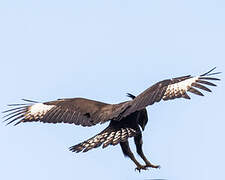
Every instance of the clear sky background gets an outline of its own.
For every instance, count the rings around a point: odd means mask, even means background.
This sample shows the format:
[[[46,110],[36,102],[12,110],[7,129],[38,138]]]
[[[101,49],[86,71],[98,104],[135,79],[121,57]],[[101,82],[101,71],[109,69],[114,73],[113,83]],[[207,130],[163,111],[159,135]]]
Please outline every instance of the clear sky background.
[[[225,72],[225,0],[138,0],[109,0],[57,1],[8,0],[0,2],[0,69],[1,91],[0,111],[6,110],[6,104],[23,102],[19,100],[25,98],[40,101],[48,101],[66,97],[84,97],[110,103],[116,103],[127,100],[125,93],[129,92],[137,95],[155,82],[165,79],[190,74],[197,75],[217,66],[217,70]],[[9,180],[63,180],[85,179],[114,180],[118,179],[141,180],[155,178],[163,178],[171,180],[199,180],[224,179],[225,143],[224,94],[225,90],[224,81],[220,81],[217,88],[212,88],[213,93],[204,93],[205,97],[192,96],[192,101],[182,99],[168,102],[161,102],[148,108],[149,122],[144,133],[144,151],[153,164],[160,164],[162,168],[158,170],[151,169],[140,174],[134,171],[135,166],[128,158],[124,158],[119,146],[111,146],[103,150],[99,148],[88,152],[79,154],[71,153],[68,148],[94,135],[108,124],[87,128],[64,124],[56,124],[29,123],[16,126],[6,126],[2,122],[0,128],[0,179]],[[224,73],[218,76],[224,80]]]

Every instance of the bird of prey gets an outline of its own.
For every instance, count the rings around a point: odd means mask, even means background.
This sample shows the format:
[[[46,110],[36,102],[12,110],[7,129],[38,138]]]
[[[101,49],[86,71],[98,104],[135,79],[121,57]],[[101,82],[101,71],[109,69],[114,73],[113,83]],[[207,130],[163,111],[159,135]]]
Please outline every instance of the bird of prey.
[[[53,101],[40,103],[39,102],[23,99],[29,103],[19,104],[14,104],[8,105],[12,108],[3,112],[7,114],[4,117],[8,124],[15,122],[14,126],[24,122],[31,122],[56,123],[67,123],[84,126],[93,126],[99,123],[109,122],[109,125],[101,132],[91,138],[69,148],[70,151],[75,152],[86,152],[90,150],[102,146],[104,148],[110,145],[115,145],[120,144],[123,154],[131,159],[135,163],[137,171],[145,170],[149,168],[159,168],[159,165],[153,165],[145,156],[142,149],[143,140],[142,139],[142,133],[148,121],[146,107],[162,100],[171,100],[177,98],[181,98],[190,99],[188,92],[203,96],[203,94],[198,90],[196,88],[210,92],[212,91],[205,85],[212,86],[217,86],[210,81],[221,80],[212,76],[221,73],[219,72],[213,72],[214,68],[207,72],[198,76],[193,76],[189,75],[165,80],[158,82],[147,89],[137,96],[130,94],[127,95],[131,98],[131,100],[115,104],[110,104],[83,98],[72,98],[60,99]],[[142,158],[145,164],[143,165],[137,161],[129,146],[128,139],[133,137],[138,155]]]

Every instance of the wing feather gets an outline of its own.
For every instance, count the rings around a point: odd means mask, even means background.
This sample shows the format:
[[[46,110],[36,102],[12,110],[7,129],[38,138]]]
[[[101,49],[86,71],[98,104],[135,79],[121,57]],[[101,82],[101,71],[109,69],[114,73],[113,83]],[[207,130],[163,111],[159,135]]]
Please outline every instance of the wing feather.
[[[202,76],[204,77],[199,77],[199,79],[210,80],[219,80],[221,79],[210,77],[206,77]]]
[[[217,86],[217,85],[208,81],[206,81],[198,79],[198,80],[195,81],[201,84],[205,84],[211,86]]]
[[[196,87],[203,90],[210,92],[212,92],[210,89],[198,83],[192,83],[192,86],[195,87]]]
[[[14,118],[10,121],[7,123],[7,125],[12,123],[13,122],[24,117],[25,116],[22,115],[18,116]],[[22,120],[18,122],[15,124],[16,125],[22,121]]]
[[[186,99],[191,99],[186,92],[183,94],[182,93],[182,97]]]
[[[70,112],[68,117],[67,118],[66,123],[71,123],[71,121],[73,121],[74,116],[75,112]]]
[[[188,90],[188,91],[197,95],[204,96],[201,92],[196,89],[192,87],[191,86]]]

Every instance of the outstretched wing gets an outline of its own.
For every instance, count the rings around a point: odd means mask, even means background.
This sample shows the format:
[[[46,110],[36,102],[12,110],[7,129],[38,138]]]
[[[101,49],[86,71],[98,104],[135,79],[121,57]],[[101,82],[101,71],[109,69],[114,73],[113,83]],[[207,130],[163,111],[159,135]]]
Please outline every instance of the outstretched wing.
[[[100,102],[82,98],[73,98],[69,99],[60,99],[56,101],[41,103],[30,101],[28,101],[33,103],[29,105],[25,104],[13,104],[9,106],[17,106],[2,113],[8,113],[3,117],[8,118],[4,121],[9,121],[7,124],[14,122],[16,122],[15,125],[16,125],[22,122],[29,122],[38,121],[46,123],[61,123],[61,122],[85,126],[91,126],[96,124],[100,122],[104,122],[108,120],[110,115],[111,115],[115,105],[112,105]]]
[[[131,101],[123,102],[119,104],[108,104],[100,102],[82,98],[61,99],[56,101],[47,102],[43,103],[39,103],[31,101],[32,104],[14,104],[11,106],[18,106],[3,112],[7,113],[5,117],[9,124],[16,121],[15,125],[16,125],[22,122],[29,122],[38,121],[46,123],[72,123],[78,125],[86,126],[90,126],[94,125],[98,123],[103,123],[109,120],[120,120],[129,115],[135,112],[143,109],[147,106],[160,101],[161,99],[166,100],[178,98],[183,98],[190,99],[186,92],[191,92],[195,94],[203,96],[201,92],[193,87],[199,88],[203,90],[211,92],[212,91],[203,85],[216,86],[216,85],[208,81],[213,80],[220,80],[217,78],[209,77],[220,73],[210,73],[216,68],[214,68],[206,73],[196,77],[189,76],[191,75],[165,80],[157,83],[146,90]]]
[[[187,92],[195,93],[194,94],[202,96],[204,95],[198,90],[196,88],[210,92],[212,91],[204,85],[215,86],[217,86],[209,81],[221,80],[220,79],[213,77],[210,76],[218,74],[221,72],[212,73],[212,72],[215,68],[212,69],[212,70],[199,76],[194,77],[190,75],[164,80],[159,82],[147,89],[135,98],[134,99],[130,105],[130,107],[123,113],[122,113],[121,117],[125,117],[134,112],[144,109],[146,106],[154,104],[156,102],[158,102],[163,99],[164,100],[171,100],[177,98],[181,98],[190,99],[189,94],[188,96]],[[117,118],[116,120],[121,120],[121,118]]]

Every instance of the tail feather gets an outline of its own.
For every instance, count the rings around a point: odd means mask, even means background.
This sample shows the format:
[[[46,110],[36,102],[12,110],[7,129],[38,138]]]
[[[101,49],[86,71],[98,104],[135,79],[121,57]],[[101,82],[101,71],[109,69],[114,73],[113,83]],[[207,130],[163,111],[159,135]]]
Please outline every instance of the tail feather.
[[[107,147],[109,145],[116,145],[120,142],[124,142],[125,141],[130,137],[132,137],[136,135],[137,134],[136,130],[126,127],[128,128],[121,128],[115,129],[111,127],[108,127],[100,133],[87,140],[83,142],[73,146],[69,148],[70,151],[78,153],[79,152],[86,152],[94,148],[96,148],[102,145],[103,143],[103,148]]]

